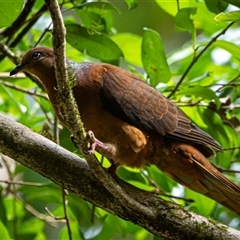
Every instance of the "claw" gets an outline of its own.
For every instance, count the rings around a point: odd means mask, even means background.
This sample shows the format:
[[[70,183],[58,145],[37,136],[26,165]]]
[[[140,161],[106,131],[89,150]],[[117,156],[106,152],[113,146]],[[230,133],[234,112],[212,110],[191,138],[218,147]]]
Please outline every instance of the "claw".
[[[86,139],[87,145],[87,149],[82,151],[87,155],[94,154],[95,149],[98,148],[106,150],[107,148],[107,146],[96,138],[95,137],[94,133],[92,131],[88,131],[87,134]],[[71,140],[74,144],[76,148],[78,148],[76,144],[75,140],[72,134],[71,133],[70,138]]]
[[[96,138],[95,137],[93,132],[92,131],[88,131],[87,134],[86,138],[87,144],[87,150],[84,150],[84,153],[87,154],[94,154],[94,152],[96,148],[100,148],[107,149],[107,146],[103,145],[105,144],[103,143]]]

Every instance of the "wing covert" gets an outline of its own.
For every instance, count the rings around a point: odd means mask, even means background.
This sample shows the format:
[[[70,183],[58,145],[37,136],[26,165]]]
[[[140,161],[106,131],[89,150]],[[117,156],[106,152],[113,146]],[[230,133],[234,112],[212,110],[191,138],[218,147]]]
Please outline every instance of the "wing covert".
[[[170,134],[174,132],[178,122],[177,115],[178,109],[172,104],[169,105],[170,102],[150,86],[132,74],[126,71],[117,71],[114,68],[114,73],[108,70],[103,76],[102,98],[104,106],[115,115],[123,120],[143,129],[157,132],[162,135]]]
[[[209,147],[213,147],[221,151],[222,149],[220,145],[209,135],[194,125],[186,115],[179,108],[149,85],[134,75],[124,70],[114,66],[104,64],[103,66],[106,70],[102,77],[103,84],[102,88],[101,97],[105,108],[121,119],[135,126],[148,131],[153,131],[161,135],[198,145],[199,150],[207,157],[214,156],[214,151]]]

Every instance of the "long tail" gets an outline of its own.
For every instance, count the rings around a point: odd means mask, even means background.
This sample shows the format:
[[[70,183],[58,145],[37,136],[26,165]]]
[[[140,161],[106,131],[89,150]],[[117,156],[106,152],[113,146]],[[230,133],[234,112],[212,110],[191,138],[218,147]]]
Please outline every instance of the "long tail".
[[[190,145],[182,144],[178,146],[178,150],[174,149],[175,153],[174,160],[170,161],[168,167],[163,167],[160,161],[155,164],[162,170],[172,178],[184,186],[190,189],[206,196],[216,201],[229,209],[235,213],[240,216],[240,187],[228,179],[211,164],[199,151]]]

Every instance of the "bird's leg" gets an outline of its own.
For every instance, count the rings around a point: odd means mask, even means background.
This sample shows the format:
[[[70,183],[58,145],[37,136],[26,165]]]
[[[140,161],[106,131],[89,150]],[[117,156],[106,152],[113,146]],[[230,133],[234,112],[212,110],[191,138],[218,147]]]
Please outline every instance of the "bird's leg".
[[[113,160],[116,150],[116,149],[114,146],[114,145],[107,143],[103,143],[95,137],[93,132],[92,131],[88,131],[87,133],[86,140],[86,149],[83,150],[84,153],[89,155],[90,154],[94,154],[95,149],[96,150],[101,154],[109,159],[110,159],[111,165],[107,170],[109,174],[113,177],[117,175],[116,174],[117,168],[121,165]],[[76,142],[75,141],[73,135],[70,136],[70,137],[76,148],[77,148]]]
[[[86,138],[87,144],[87,150],[84,150],[84,153],[87,154],[93,154],[96,148],[98,148],[100,150],[107,150],[108,147],[103,143],[100,141],[95,137],[93,132],[92,131],[88,131],[87,134]]]
[[[86,140],[87,144],[85,145],[87,145],[86,149],[83,150],[84,153],[89,155],[94,153],[94,152],[97,147],[99,151],[104,150],[102,151],[107,150],[108,147],[103,143],[96,138],[95,137],[93,132],[92,131],[88,131],[87,133]],[[71,140],[74,144],[76,148],[78,148],[75,141],[74,137],[71,133],[70,138]]]
[[[86,138],[88,146],[87,151],[83,153],[92,154],[93,154],[96,148],[101,154],[106,155],[110,154],[111,155],[116,151],[115,147],[111,144],[107,144],[103,143],[97,139],[92,131],[88,131],[87,134],[87,138]],[[117,168],[121,165],[113,161],[112,157],[107,158],[110,159],[111,165],[107,170],[109,174],[113,177],[117,176],[116,175]]]

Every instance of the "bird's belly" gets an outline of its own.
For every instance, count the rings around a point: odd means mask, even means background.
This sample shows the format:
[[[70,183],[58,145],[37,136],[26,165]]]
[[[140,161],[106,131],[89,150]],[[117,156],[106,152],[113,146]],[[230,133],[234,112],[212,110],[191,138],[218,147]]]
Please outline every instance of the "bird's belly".
[[[84,112],[81,112],[81,116],[84,126],[87,131],[92,130],[96,138],[102,142],[107,146],[107,150],[97,148],[97,151],[116,163],[116,164],[139,168],[144,165],[148,165],[146,159],[151,155],[152,151],[152,145],[150,140],[148,134],[129,124],[116,117],[110,113],[106,111],[102,111],[99,113],[96,111],[88,111]]]

